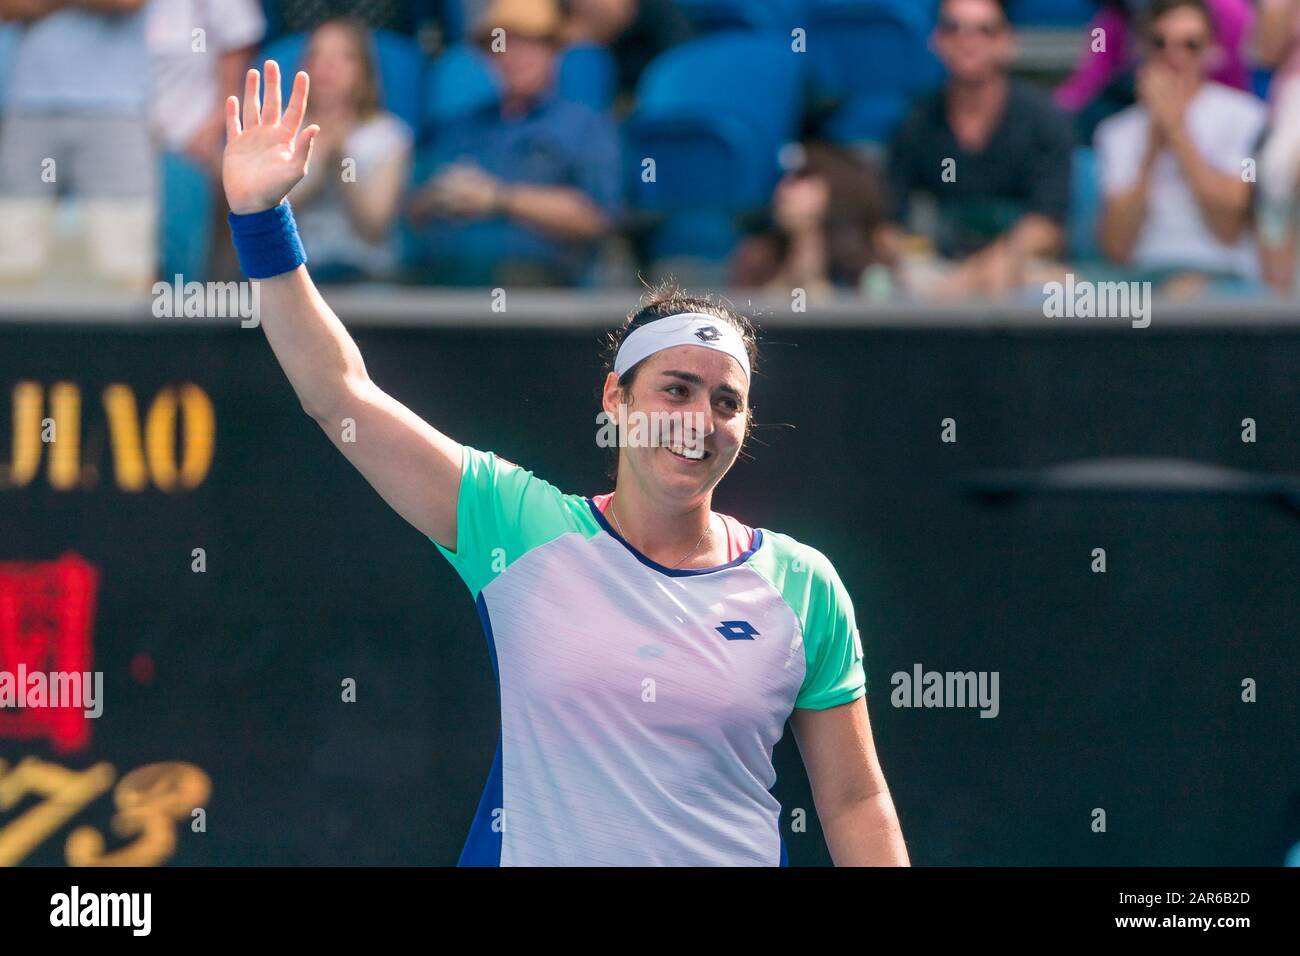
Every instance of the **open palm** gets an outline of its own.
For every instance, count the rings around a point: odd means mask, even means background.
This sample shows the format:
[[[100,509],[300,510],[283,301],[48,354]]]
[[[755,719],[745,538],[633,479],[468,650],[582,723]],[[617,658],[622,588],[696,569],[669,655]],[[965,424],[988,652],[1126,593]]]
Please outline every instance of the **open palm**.
[[[278,63],[269,59],[264,65],[266,89],[260,112],[258,107],[261,76],[256,69],[248,70],[241,116],[239,97],[231,96],[226,101],[227,144],[224,151],[222,171],[224,188],[230,208],[235,214],[247,214],[274,208],[307,172],[313,141],[320,131],[319,126],[312,125],[300,130],[307,104],[309,81],[306,72],[298,72],[287,107],[281,116],[281,81]]]

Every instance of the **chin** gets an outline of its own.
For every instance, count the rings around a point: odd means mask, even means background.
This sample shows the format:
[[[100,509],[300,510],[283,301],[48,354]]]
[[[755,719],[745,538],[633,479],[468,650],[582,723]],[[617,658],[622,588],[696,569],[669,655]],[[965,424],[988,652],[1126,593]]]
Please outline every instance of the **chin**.
[[[696,497],[707,493],[713,489],[726,472],[719,473],[715,462],[711,459],[696,470],[686,470],[672,461],[664,462],[662,467],[655,470],[662,489],[677,497]]]

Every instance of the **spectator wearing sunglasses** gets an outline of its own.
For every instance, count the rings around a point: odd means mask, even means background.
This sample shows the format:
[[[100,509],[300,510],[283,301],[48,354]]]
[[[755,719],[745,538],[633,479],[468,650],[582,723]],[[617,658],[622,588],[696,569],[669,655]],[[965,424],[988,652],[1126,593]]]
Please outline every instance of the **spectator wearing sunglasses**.
[[[881,259],[897,267],[904,292],[928,298],[1002,297],[1031,279],[1031,273],[1061,254],[1070,193],[1071,135],[1067,121],[1047,95],[1008,76],[1016,45],[1003,5],[995,0],[943,0],[932,44],[949,71],[945,88],[921,102],[900,127],[889,150],[890,223],[875,232],[876,249]],[[926,245],[935,255],[921,268],[903,250]]]
[[[1081,140],[1089,143],[1099,122],[1135,102],[1134,71],[1140,57],[1142,44],[1140,29],[1151,0],[1102,0],[1100,10],[1087,29],[1084,50],[1073,72],[1056,90],[1055,97],[1059,106],[1077,116]],[[1251,90],[1251,76],[1247,61],[1246,48],[1254,15],[1250,0],[1207,0],[1215,42],[1215,55],[1209,66],[1210,79],[1241,90]]]
[[[1205,0],[1152,0],[1145,22],[1146,57],[1137,74],[1138,103],[1105,121],[1097,131],[1098,160],[1105,200],[1100,236],[1103,251],[1114,263],[1142,273],[1143,278],[1164,283],[1168,294],[1196,294],[1216,279],[1221,287],[1234,288],[1258,278],[1257,252],[1249,231],[1252,196],[1250,164],[1266,120],[1266,108],[1255,96],[1207,79],[1213,51],[1213,22]]]

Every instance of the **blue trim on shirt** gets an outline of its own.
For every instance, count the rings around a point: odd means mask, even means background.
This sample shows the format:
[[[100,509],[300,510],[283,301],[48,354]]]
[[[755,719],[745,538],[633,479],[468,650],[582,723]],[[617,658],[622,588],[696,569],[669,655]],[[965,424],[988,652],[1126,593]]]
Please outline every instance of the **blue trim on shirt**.
[[[713,573],[737,566],[744,563],[755,553],[762,543],[762,530],[756,528],[750,548],[728,563],[713,567],[698,569],[672,569],[657,563],[640,552],[622,537],[607,520],[593,500],[588,496],[585,499],[597,521],[604,530],[613,537],[644,565],[665,575],[676,577],[692,576]]]
[[[494,812],[503,807],[502,758],[502,738],[499,732],[494,760],[464,846],[457,865],[467,867],[499,867],[502,853],[502,832],[493,830]],[[499,696],[500,692],[500,679],[494,638],[489,614],[481,591],[476,600],[476,605],[487,642]]]

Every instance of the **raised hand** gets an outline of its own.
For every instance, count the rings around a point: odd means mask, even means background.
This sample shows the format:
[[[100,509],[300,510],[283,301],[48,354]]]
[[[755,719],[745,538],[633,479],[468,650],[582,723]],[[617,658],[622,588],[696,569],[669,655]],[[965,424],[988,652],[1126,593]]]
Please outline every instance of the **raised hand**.
[[[288,105],[281,116],[281,83],[278,63],[269,59],[265,64],[266,90],[260,113],[258,107],[261,75],[253,68],[247,73],[242,116],[238,97],[228,97],[225,108],[227,139],[222,166],[223,183],[230,209],[237,214],[248,214],[272,208],[279,204],[297,182],[306,174],[314,141],[321,128],[314,124],[300,130],[307,104],[309,80],[306,72],[297,73]]]

